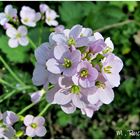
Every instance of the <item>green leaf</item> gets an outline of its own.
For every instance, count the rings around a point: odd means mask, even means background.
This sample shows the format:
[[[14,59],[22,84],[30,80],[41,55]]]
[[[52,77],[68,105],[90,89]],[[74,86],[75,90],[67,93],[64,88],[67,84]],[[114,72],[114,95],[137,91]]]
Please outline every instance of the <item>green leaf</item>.
[[[8,44],[8,37],[4,36],[1,36],[0,39],[0,48],[2,52],[6,54],[7,58],[11,61],[17,63],[21,63],[29,61],[30,60],[26,58],[29,58],[28,53],[27,53],[30,48],[30,46],[22,47],[24,46],[19,46],[16,48],[10,48]]]
[[[61,16],[62,21],[63,21],[67,24],[69,24],[66,26],[71,26],[80,22],[82,15],[81,17],[82,8],[81,10],[81,5],[79,3],[73,2],[66,2],[62,3],[62,4],[59,8],[60,18]]]
[[[112,24],[118,22],[127,18],[127,17],[120,8],[117,7],[112,5],[104,4],[101,5],[99,2],[94,9],[90,12],[84,24],[94,29],[100,28],[104,26]]]

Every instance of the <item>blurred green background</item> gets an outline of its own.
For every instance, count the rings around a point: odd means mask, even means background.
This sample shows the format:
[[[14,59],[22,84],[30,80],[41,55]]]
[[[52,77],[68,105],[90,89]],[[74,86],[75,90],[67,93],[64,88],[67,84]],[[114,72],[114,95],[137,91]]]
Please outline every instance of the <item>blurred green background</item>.
[[[140,138],[140,6],[140,2],[130,2],[126,1],[118,2],[25,2],[21,1],[19,2],[0,2],[0,12],[2,12],[6,4],[13,4],[19,11],[23,5],[27,5],[39,11],[39,3],[46,3],[60,15],[58,19],[59,23],[63,25],[67,28],[69,28],[76,24],[80,24],[86,27],[92,28],[94,32],[95,31],[100,31],[105,38],[110,37],[114,43],[115,47],[114,53],[119,56],[123,60],[124,64],[124,68],[121,72],[121,85],[117,88],[114,89],[115,93],[115,99],[111,104],[107,105],[103,105],[99,111],[95,113],[91,119],[86,117],[81,114],[79,110],[72,114],[68,115],[61,111],[60,107],[54,104],[49,110],[49,112],[44,115],[47,121],[46,125],[48,132],[44,138],[116,138]],[[34,55],[30,45],[26,47],[19,47],[15,49],[9,48],[7,42],[8,38],[5,36],[5,32],[1,26],[0,29],[0,54],[5,60],[9,65],[26,84],[32,85],[31,79],[35,61]],[[34,87],[36,89],[20,91],[13,96],[7,99],[0,103],[0,110],[2,111],[11,110],[15,112],[18,112],[29,104],[31,103],[28,93],[34,92],[37,88]],[[20,86],[18,84],[4,67],[2,63],[0,63],[0,77],[10,83],[13,88]],[[41,102],[35,106],[31,109],[24,114],[30,114],[37,115],[45,106],[46,102]],[[38,32],[40,25],[35,28],[30,29],[29,35],[37,45],[39,44],[38,40],[39,36]],[[9,94],[13,89],[5,85],[0,84],[0,100],[3,94]],[[44,25],[42,35],[42,43],[48,41],[48,36],[50,33],[50,28]],[[128,130],[132,130],[139,133],[139,135],[131,136],[128,132]],[[116,135],[119,129],[120,134]]]

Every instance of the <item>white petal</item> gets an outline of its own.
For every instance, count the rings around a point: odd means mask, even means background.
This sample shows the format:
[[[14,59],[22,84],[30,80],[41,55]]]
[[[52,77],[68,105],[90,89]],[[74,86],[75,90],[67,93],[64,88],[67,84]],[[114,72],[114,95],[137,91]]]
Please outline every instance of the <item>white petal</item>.
[[[4,10],[6,14],[10,16],[11,17],[12,17],[16,16],[17,12],[18,11],[14,8],[13,7],[12,5],[8,5],[4,8],[6,9]]]
[[[15,28],[11,27],[6,30],[6,35],[11,38],[15,38],[17,33],[17,30]]]
[[[112,89],[108,87],[107,87],[104,89],[100,88],[98,91],[99,96],[100,100],[105,104],[108,104],[112,102],[114,98],[114,93]]]
[[[46,23],[50,26],[57,26],[58,24],[59,23],[55,20],[51,20],[51,21],[46,20]]]
[[[43,137],[46,133],[47,132],[45,127],[44,126],[39,126],[41,127],[37,127],[35,130],[35,134],[39,137]]]
[[[98,32],[94,33],[94,36],[96,40],[100,39],[104,39],[102,35]]]
[[[58,44],[62,45],[66,45],[66,40],[67,42],[66,37],[62,34],[53,34],[52,39],[53,40]]]
[[[26,37],[21,37],[19,40],[19,44],[23,46],[27,46],[29,42],[28,38]]]
[[[89,108],[83,108],[85,109],[81,109],[83,115],[85,115],[85,114],[90,118],[93,116],[94,110],[95,109]]]
[[[120,75],[118,74],[106,74],[107,79],[112,86],[114,87],[118,87],[120,84]]]
[[[48,71],[48,81],[53,84],[59,83],[58,82],[58,80],[60,76],[59,74],[54,74]]]
[[[77,38],[82,30],[82,26],[80,25],[77,25],[73,26],[69,34],[69,37]]]
[[[49,43],[44,43],[40,45],[35,51],[35,56],[37,60],[38,63],[45,65],[47,60],[53,56],[53,50],[50,46]]]
[[[60,91],[60,87],[57,85],[55,85],[52,89],[48,90],[46,97],[46,98],[49,103],[53,103],[54,102],[54,98],[56,91],[57,93],[59,89]]]
[[[23,36],[25,36],[27,33],[27,28],[24,26],[19,26],[18,28],[18,32]]]
[[[45,66],[38,64],[36,64],[33,74],[33,76],[32,80],[35,86],[36,84],[38,86],[46,84],[48,79],[47,80],[48,74],[48,73],[46,69],[45,70]]]
[[[32,137],[36,136],[35,135],[35,129],[34,129],[30,126],[29,125],[26,129],[26,135]]]
[[[26,115],[28,116],[25,116],[24,120],[24,124],[27,126],[28,126],[33,122],[34,116],[30,115]]]
[[[94,94],[90,95],[87,97],[89,102],[92,104],[96,104],[99,100],[99,96],[98,89]]]
[[[41,19],[41,15],[38,11],[36,14],[35,21],[36,22],[40,20]]]
[[[40,126],[44,125],[45,121],[45,119],[43,117],[39,116],[38,116],[33,119],[33,123],[36,123],[38,125],[36,126]]]
[[[65,113],[69,114],[75,112],[76,108],[73,104],[67,104],[63,106],[61,106],[61,108]]]
[[[85,108],[85,103],[82,101],[81,100],[79,95],[77,95],[73,94],[72,101],[74,105],[78,108]]]
[[[61,46],[56,46],[54,49],[54,55],[57,60],[60,60],[62,57],[64,53],[68,51],[68,47],[67,46],[59,45]]]
[[[46,63],[46,64],[48,71],[49,71],[55,74],[60,74],[61,72],[60,67],[59,69],[59,64],[56,59],[53,58],[49,59]]]
[[[54,97],[54,103],[62,105],[64,105],[70,102],[71,100],[72,94],[66,93],[69,91],[64,91],[60,90],[57,92],[56,93]]]
[[[78,84],[79,79],[76,73],[73,77],[72,75],[72,81],[73,81],[75,85],[79,85]]]
[[[9,39],[8,44],[11,48],[15,48],[18,47],[19,44],[18,43],[17,39]]]
[[[114,46],[112,40],[111,42],[110,37],[106,38],[105,42],[107,46],[108,47],[112,49],[113,50],[114,50]]]
[[[0,13],[0,23],[2,26],[8,22],[10,20],[6,17],[5,13]]]
[[[82,28],[82,32],[81,33],[82,35],[87,37],[92,35],[93,31],[92,33],[92,29],[88,28]]]

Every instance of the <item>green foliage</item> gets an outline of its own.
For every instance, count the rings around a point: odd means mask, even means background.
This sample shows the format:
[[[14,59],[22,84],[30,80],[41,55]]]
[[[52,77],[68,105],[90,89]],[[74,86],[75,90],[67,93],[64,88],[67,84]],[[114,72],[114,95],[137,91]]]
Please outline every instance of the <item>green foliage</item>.
[[[122,11],[119,7],[111,5],[106,4],[102,4],[98,3],[96,6],[94,3],[90,2],[81,3],[75,2],[64,2],[59,8],[60,15],[63,21],[65,22],[66,26],[71,26],[75,24],[81,23],[94,29],[97,28],[101,27],[105,25],[111,24],[126,18],[125,14]]]
[[[18,63],[28,62],[30,60],[26,58],[28,58],[28,54],[27,52],[30,48],[30,46],[26,46],[26,47],[19,46],[16,48],[10,48],[8,44],[8,37],[4,36],[1,36],[0,39],[0,47],[1,51],[5,53],[8,59],[13,62]]]
[[[63,112],[58,112],[57,115],[58,119],[57,122],[63,127],[67,126],[69,123],[72,123],[72,119],[70,115],[66,114]]]
[[[121,84],[120,89],[123,91],[125,91],[123,92],[129,94],[127,95],[131,97],[131,96],[133,93],[135,86],[135,82],[134,84],[135,79],[134,78],[130,78],[128,79]]]
[[[125,7],[123,6],[127,6],[127,7],[129,11],[129,12],[133,12],[137,6],[138,5],[136,1],[119,1],[121,2],[110,1],[110,4],[117,6],[121,8]]]
[[[97,4],[93,10],[89,14],[85,21],[85,25],[86,24],[94,29],[102,27],[106,25],[108,25],[121,21],[123,18],[123,20],[126,19],[126,16],[121,9],[115,6],[106,4]],[[99,5],[101,6],[98,6]]]
[[[67,26],[69,27],[75,24],[79,23],[84,15],[80,13],[82,13],[82,8],[80,3],[75,2],[71,3],[73,2],[64,2],[59,8],[60,18],[61,16],[62,21],[64,21],[66,25]]]

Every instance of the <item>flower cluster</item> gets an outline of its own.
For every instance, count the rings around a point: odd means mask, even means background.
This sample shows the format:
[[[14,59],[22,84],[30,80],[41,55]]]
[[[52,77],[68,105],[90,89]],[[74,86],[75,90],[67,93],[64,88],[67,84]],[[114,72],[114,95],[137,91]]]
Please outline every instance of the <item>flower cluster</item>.
[[[8,43],[11,48],[14,48],[19,46],[17,45],[26,46],[27,46],[29,42],[27,37],[28,31],[27,32],[27,27],[34,27],[36,26],[38,21],[42,21],[40,22],[45,23],[49,26],[57,26],[58,24],[58,22],[56,20],[57,17],[59,17],[55,11],[50,8],[50,7],[45,4],[40,4],[39,8],[39,12],[36,12],[35,10],[28,6],[24,6],[22,7],[18,17],[18,12],[16,8],[15,8],[11,5],[7,5],[4,10],[4,12],[1,12],[0,15],[0,26],[1,24],[6,31],[7,29],[6,33],[8,37],[10,37],[9,43]]]
[[[36,137],[34,136],[43,137],[46,133],[47,132],[45,126],[44,128],[45,120],[43,117],[39,116],[35,117],[31,115],[26,115],[25,117],[16,115],[14,112],[10,111],[7,111],[2,114],[0,111],[0,140],[1,138],[8,139],[20,137],[26,135],[30,137]],[[13,126],[14,126],[15,123],[21,122],[22,120],[25,126],[24,127],[20,127],[22,128],[21,130],[17,130],[17,133],[16,131]],[[25,130],[25,135],[24,132],[24,128]]]
[[[92,117],[93,113],[100,108],[100,106],[104,104],[108,104],[112,102],[114,98],[114,93],[112,88],[119,86],[120,82],[120,77],[119,73],[123,67],[123,63],[121,59],[112,53],[114,46],[112,42],[109,37],[105,39],[103,37],[99,32],[93,33],[91,29],[87,28],[84,28],[80,25],[76,25],[69,29],[64,29],[59,32],[54,32],[50,34],[49,38],[49,42],[43,44],[35,50],[35,56],[37,61],[33,75],[32,79],[34,84],[38,86],[43,85],[47,90],[47,101],[52,104],[56,104],[60,105],[63,111],[67,113],[72,113],[78,108],[81,110],[82,114],[86,114],[88,117]],[[53,86],[47,86],[51,84]]]
[[[11,111],[7,111],[2,114],[0,111],[0,138],[6,138],[4,139],[13,138],[13,136],[14,136],[16,132],[12,126],[12,125],[18,121],[19,120],[18,116],[13,112]]]

